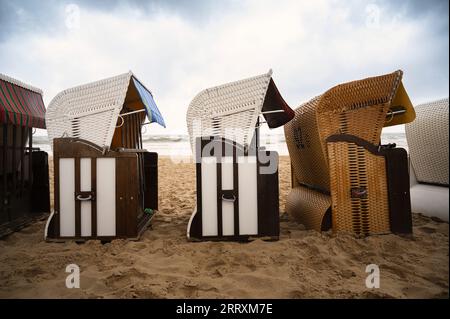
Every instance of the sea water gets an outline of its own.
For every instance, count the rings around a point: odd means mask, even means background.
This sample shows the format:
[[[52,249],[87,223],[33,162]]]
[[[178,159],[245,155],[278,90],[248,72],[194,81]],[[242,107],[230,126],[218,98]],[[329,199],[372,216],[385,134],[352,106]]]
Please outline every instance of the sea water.
[[[143,135],[143,148],[149,151],[157,152],[160,156],[180,156],[184,157],[192,155],[191,151],[189,139],[187,135]],[[260,145],[266,147],[267,150],[276,151],[278,152],[280,156],[289,156],[284,134],[268,134],[260,136]],[[399,147],[407,149],[406,135],[402,132],[394,133],[382,133],[382,144],[395,143]],[[47,136],[42,135],[33,137],[33,146],[38,148],[51,154],[52,152]]]

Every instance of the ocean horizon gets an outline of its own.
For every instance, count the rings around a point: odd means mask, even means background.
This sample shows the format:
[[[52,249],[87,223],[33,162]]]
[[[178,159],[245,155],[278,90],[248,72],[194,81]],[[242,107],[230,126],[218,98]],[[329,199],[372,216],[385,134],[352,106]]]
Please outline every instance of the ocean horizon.
[[[192,155],[189,140],[189,136],[186,134],[163,134],[157,135],[154,134],[150,135],[143,135],[143,148],[149,151],[156,152],[162,156],[183,156],[183,157]],[[265,147],[269,150],[278,152],[280,156],[289,156],[284,134],[262,134],[260,138],[261,146]],[[395,143],[399,147],[404,148],[408,150],[405,132],[387,132],[382,134],[381,139],[383,144]],[[35,135],[33,138],[33,145],[50,154],[52,154],[52,152],[48,136],[44,135]]]

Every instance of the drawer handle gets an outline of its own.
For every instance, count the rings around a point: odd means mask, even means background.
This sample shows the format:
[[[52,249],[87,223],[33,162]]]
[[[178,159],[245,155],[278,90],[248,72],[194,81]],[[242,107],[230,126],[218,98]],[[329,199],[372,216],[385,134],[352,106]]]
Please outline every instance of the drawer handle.
[[[222,195],[222,200],[232,202],[234,202],[236,199],[235,195],[232,195],[232,198],[228,198],[224,196],[226,195]]]
[[[92,200],[92,195],[88,195],[87,197],[83,197],[82,195],[78,195],[76,198],[77,200],[82,201],[87,201]]]

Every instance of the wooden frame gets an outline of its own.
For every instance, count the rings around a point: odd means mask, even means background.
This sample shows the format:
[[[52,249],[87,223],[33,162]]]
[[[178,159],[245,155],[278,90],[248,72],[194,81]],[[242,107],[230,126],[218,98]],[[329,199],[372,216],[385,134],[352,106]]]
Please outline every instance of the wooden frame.
[[[196,141],[200,147],[200,152],[196,153],[197,199],[197,211],[194,213],[188,226],[189,240],[223,240],[246,241],[251,239],[260,237],[271,240],[277,240],[279,237],[279,199],[278,176],[278,167],[273,174],[261,174],[261,170],[266,164],[261,162],[260,158],[263,154],[269,158],[269,163],[275,160],[278,164],[278,155],[276,152],[264,151],[259,151],[257,147],[247,150],[233,141],[230,141],[224,138],[212,137],[199,137]],[[240,230],[240,213],[239,211],[241,196],[239,189],[239,177],[240,171],[239,158],[248,158],[250,154],[256,156],[256,169],[255,173],[257,189],[256,188],[257,202],[257,232],[253,234],[242,234]],[[204,235],[202,201],[203,196],[202,173],[202,157],[216,157],[217,205],[217,235]],[[233,158],[233,189],[223,190],[222,183],[222,160],[225,156]],[[224,234],[224,221],[222,211],[222,202],[232,200],[234,214],[233,219],[234,227],[233,234]],[[204,150],[208,146],[211,150],[208,154]]]
[[[54,172],[55,210],[53,218],[49,219],[48,226],[47,239],[60,241],[65,240],[73,240],[82,241],[92,239],[98,239],[106,241],[119,238],[125,238],[133,240],[137,240],[149,224],[154,214],[148,214],[143,211],[147,208],[154,210],[158,209],[157,198],[157,176],[156,183],[148,183],[147,187],[142,188],[144,176],[157,175],[157,154],[140,149],[123,149],[119,151],[106,151],[91,142],[75,138],[59,138],[53,140],[54,160]],[[115,222],[115,231],[113,235],[106,236],[98,234],[98,230],[101,225],[98,219],[97,194],[104,185],[100,185],[97,174],[98,163],[99,159],[114,159],[115,165],[115,210],[114,214]],[[75,206],[74,235],[70,236],[65,235],[61,229],[61,217],[64,213],[61,209],[60,186],[61,180],[60,175],[60,159],[74,159],[75,190],[74,195]],[[90,191],[81,191],[80,170],[80,159],[90,159],[90,183],[91,187]],[[90,235],[82,235],[81,201],[87,201],[91,202],[90,229]]]

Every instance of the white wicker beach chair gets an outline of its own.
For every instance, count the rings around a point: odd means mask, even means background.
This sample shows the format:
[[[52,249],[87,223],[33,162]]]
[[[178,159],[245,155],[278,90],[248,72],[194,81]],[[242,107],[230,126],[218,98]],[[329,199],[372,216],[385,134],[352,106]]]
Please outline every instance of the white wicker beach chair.
[[[265,237],[276,239],[279,233],[278,174],[278,155],[274,152],[259,150],[258,133],[260,114],[264,115],[265,121],[271,129],[285,124],[293,118],[294,113],[282,98],[271,77],[272,70],[265,74],[207,89],[199,93],[190,104],[187,113],[187,122],[191,146],[196,159],[197,173],[197,207],[188,223],[187,238],[192,239],[219,239],[244,240],[253,237]],[[267,173],[261,173],[265,169]]]
[[[267,123],[270,128],[278,127],[284,124],[294,116],[293,112],[282,98],[272,79],[272,69],[268,73],[203,90],[190,103],[187,113],[187,123],[191,146],[194,147],[196,138],[204,136],[217,136],[229,139],[244,147],[249,147],[254,136],[259,116],[263,113]]]
[[[421,213],[428,216],[437,217],[448,222],[449,218],[449,119],[449,99],[447,98],[419,105],[415,107],[417,117],[415,121],[405,126],[406,134],[410,156],[411,198],[412,210],[417,213]]]
[[[116,128],[116,126],[120,126],[121,122],[119,118],[121,112],[128,92],[131,85],[134,85],[141,95],[145,93],[148,97],[144,103],[147,102],[146,106],[147,116],[151,122],[153,121],[165,126],[163,119],[156,106],[151,95],[149,97],[148,90],[142,89],[142,85],[130,71],[124,74],[87,84],[68,89],[61,92],[51,101],[48,107],[46,115],[46,120],[49,139],[64,137],[70,137],[83,139],[91,142],[103,148],[108,149],[111,145]]]
[[[83,240],[94,239],[109,240],[117,238],[137,239],[145,229],[158,209],[158,176],[157,172],[158,154],[143,149],[141,128],[147,116],[150,123],[154,121],[165,127],[164,121],[153,99],[153,94],[130,72],[128,73],[62,91],[49,104],[46,118],[49,137],[53,148],[55,181],[54,212],[48,219],[45,236],[49,240]]]

